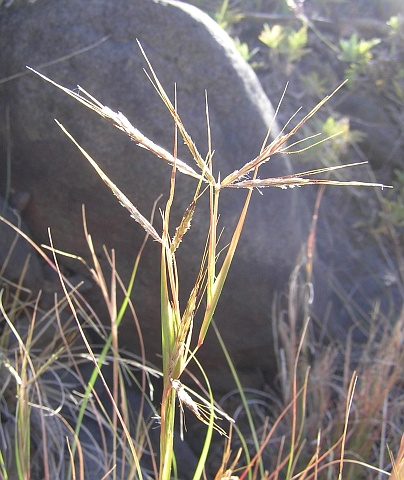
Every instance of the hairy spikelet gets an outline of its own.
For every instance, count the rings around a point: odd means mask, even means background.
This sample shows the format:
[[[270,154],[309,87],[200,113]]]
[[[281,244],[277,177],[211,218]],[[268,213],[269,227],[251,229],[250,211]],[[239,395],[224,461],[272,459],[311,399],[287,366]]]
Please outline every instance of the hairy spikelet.
[[[176,232],[172,241],[171,248],[172,253],[174,253],[178,247],[181,242],[184,235],[190,229],[191,223],[195,211],[196,203],[194,199],[187,208],[182,218],[179,226],[177,227]]]

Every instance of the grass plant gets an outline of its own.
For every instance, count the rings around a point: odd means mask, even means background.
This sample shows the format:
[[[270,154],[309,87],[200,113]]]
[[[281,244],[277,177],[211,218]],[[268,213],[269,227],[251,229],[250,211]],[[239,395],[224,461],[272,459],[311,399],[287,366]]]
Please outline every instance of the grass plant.
[[[145,231],[145,242],[149,236],[161,245],[161,296],[162,372],[153,369],[142,354],[139,359],[125,359],[118,342],[119,325],[125,312],[131,311],[140,339],[142,329],[130,299],[141,250],[134,265],[130,283],[124,286],[115,267],[114,252],[106,252],[112,274],[108,283],[94,250],[89,232],[84,228],[93,265],[86,265],[94,282],[101,290],[110,318],[110,328],[105,329],[82,297],[79,289],[64,277],[59,266],[59,253],[50,240],[51,259],[39,248],[39,253],[58,273],[63,291],[49,314],[40,312],[39,298],[22,304],[18,291],[12,296],[3,288],[1,309],[5,324],[2,335],[0,370],[3,377],[2,403],[15,428],[10,430],[3,428],[0,469],[4,478],[89,478],[89,460],[96,458],[103,469],[98,478],[150,478],[166,480],[177,476],[174,439],[177,434],[178,404],[182,414],[193,415],[204,425],[205,438],[194,472],[189,472],[189,478],[210,478],[207,472],[208,458],[214,431],[223,435],[223,457],[212,478],[224,480],[239,479],[272,479],[361,478],[363,470],[386,476],[382,447],[390,443],[397,452],[396,462],[392,466],[391,478],[403,478],[403,445],[398,449],[399,427],[389,424],[387,412],[399,412],[402,405],[398,392],[403,380],[401,369],[404,315],[400,316],[395,325],[371,336],[354,373],[350,371],[349,349],[341,363],[335,361],[340,353],[335,345],[323,348],[316,344],[309,327],[309,290],[319,198],[306,254],[291,277],[287,315],[282,317],[275,302],[273,315],[278,319],[276,348],[279,356],[280,394],[274,403],[252,401],[241,386],[229,357],[246,422],[239,424],[216,405],[207,377],[197,359],[198,350],[204,342],[231,266],[254,190],[268,187],[287,188],[309,185],[364,186],[384,187],[375,183],[323,180],[312,177],[342,166],[307,171],[282,177],[258,179],[259,167],[274,155],[298,153],[307,149],[301,141],[293,142],[294,135],[331,96],[326,97],[287,133],[285,129],[274,139],[265,138],[259,155],[218,180],[215,176],[212,147],[210,137],[206,159],[201,156],[177,113],[176,102],[170,100],[146,57],[149,79],[172,116],[176,132],[173,153],[169,153],[144,136],[121,112],[114,112],[80,88],[78,94],[37,73],[43,78],[111,122],[137,143],[171,166],[170,193],[164,209],[162,230],[158,231],[78,144],[58,121],[59,126],[74,143],[131,216]],[[208,195],[210,219],[206,234],[206,247],[195,284],[185,305],[180,305],[176,252],[191,226],[193,213],[202,195]],[[217,246],[221,191],[226,188],[246,189],[246,198],[230,242],[220,261]],[[157,412],[144,393],[135,420],[127,401],[127,380],[140,383],[140,391],[146,392],[150,374],[160,376],[163,384]],[[171,212],[178,173],[195,178],[195,193],[178,226],[172,225]],[[44,353],[33,349],[42,322],[56,319],[59,333]],[[200,367],[206,394],[204,398],[187,388],[184,373],[191,361]],[[187,146],[195,162],[193,168],[176,157],[180,137]],[[85,325],[97,330],[103,341],[98,351],[88,341]],[[152,429],[153,415],[160,423],[159,452],[153,452]],[[17,317],[30,311],[28,326],[24,334],[19,331]],[[203,321],[193,344],[194,320],[197,310],[202,310]],[[380,442],[380,466],[372,466],[375,445]],[[67,389],[65,376],[74,379],[76,394]],[[302,308],[305,315],[303,330],[297,318],[297,308]],[[151,451],[148,471],[141,467],[147,451]],[[312,363],[308,358],[313,347],[320,349]],[[119,289],[124,293],[124,302],[119,306],[116,299]],[[69,459],[58,457],[54,452],[66,451],[66,441]],[[40,440],[33,446],[34,426],[40,434]],[[55,438],[54,420],[59,424],[60,435]],[[96,426],[97,438],[88,428],[89,422]],[[368,360],[381,354],[380,365]],[[133,367],[140,371],[140,381],[133,373]],[[81,353],[76,353],[76,341],[81,345]],[[297,280],[303,270],[304,282]],[[83,375],[83,365],[87,367],[88,375]],[[57,378],[55,388],[49,378]],[[208,104],[206,118],[209,127]]]

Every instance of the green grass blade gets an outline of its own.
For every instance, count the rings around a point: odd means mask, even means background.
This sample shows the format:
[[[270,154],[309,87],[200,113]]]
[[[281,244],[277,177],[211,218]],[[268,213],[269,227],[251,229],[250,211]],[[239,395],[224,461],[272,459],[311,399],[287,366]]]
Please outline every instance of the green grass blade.
[[[213,320],[212,325],[223,352],[240,395],[241,401],[244,408],[254,444],[254,447],[257,453],[260,449],[259,441],[256,432],[256,428],[251,413],[246,396],[245,397],[244,391],[229,353],[217,327]],[[247,464],[250,462],[250,457],[247,446],[246,444],[243,444],[244,448],[244,452],[246,456]],[[264,473],[264,467],[260,458],[260,478],[265,478]],[[249,470],[248,475],[249,480],[252,480],[252,472],[253,471]]]
[[[233,259],[244,224],[252,193],[252,190],[249,190],[245,203],[234,232],[224,260],[218,275],[213,285],[212,291],[212,295],[206,309],[199,335],[198,342],[198,346],[202,345],[212,319],[216,308],[229,270]]]

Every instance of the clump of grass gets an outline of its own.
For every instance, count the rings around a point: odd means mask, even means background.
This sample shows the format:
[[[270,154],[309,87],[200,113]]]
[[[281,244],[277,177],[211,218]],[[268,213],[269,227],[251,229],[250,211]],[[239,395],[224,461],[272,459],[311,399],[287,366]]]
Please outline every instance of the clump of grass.
[[[76,145],[128,212],[161,247],[161,271],[162,391],[160,413],[159,467],[152,461],[153,478],[170,479],[175,465],[174,442],[177,402],[206,425],[205,439],[193,476],[198,479],[203,475],[214,430],[223,434],[225,447],[222,463],[216,478],[234,478],[241,453],[232,456],[230,452],[233,419],[217,409],[207,377],[197,360],[197,352],[205,340],[240,238],[253,190],[272,187],[285,188],[308,185],[368,186],[384,187],[375,183],[336,181],[316,179],[313,175],[342,167],[324,168],[281,177],[258,179],[258,169],[274,155],[298,153],[305,150],[300,141],[293,143],[293,137],[330,97],[325,98],[287,133],[283,131],[269,144],[269,132],[257,157],[229,173],[221,180],[215,178],[213,166],[213,151],[210,139],[206,158],[202,157],[185,128],[175,106],[168,97],[145,56],[149,69],[149,78],[171,114],[175,125],[175,141],[173,155],[146,138],[121,112],[114,112],[80,88],[78,94],[59,85],[40,74],[44,78],[115,125],[139,145],[155,153],[159,160],[171,164],[170,194],[164,209],[162,230],[158,232],[151,223],[109,179],[87,152],[82,149],[58,121],[61,128]],[[89,408],[100,427],[104,456],[105,475],[123,478],[144,478],[147,474],[139,467],[144,447],[151,442],[141,405],[137,424],[133,429],[127,404],[123,379],[128,371],[119,353],[118,330],[125,311],[131,309],[138,325],[130,298],[138,262],[134,266],[130,285],[123,286],[115,267],[114,255],[106,252],[113,275],[109,286],[93,249],[90,233],[85,230],[93,263],[89,270],[102,293],[110,315],[110,333],[104,331],[99,323],[89,316],[90,323],[101,331],[104,344],[97,355],[88,341],[77,312],[76,291],[70,287],[60,272],[56,251],[50,237],[50,248],[54,256],[54,266],[59,273],[65,300],[69,306],[92,369],[89,380],[82,381],[83,395],[76,412],[76,420],[70,436],[71,467],[67,475],[84,477],[83,451],[80,436],[85,424],[84,418]],[[290,355],[286,363],[283,401],[287,403],[271,427],[265,421],[258,438],[247,401],[240,387],[255,446],[255,453],[251,456],[244,441],[245,466],[237,471],[238,478],[278,478],[281,474],[288,478],[317,478],[317,473],[337,463],[340,474],[345,464],[345,448],[347,440],[348,414],[354,398],[354,380],[347,387],[339,438],[322,454],[319,434],[314,452],[304,468],[300,466],[304,444],[305,423],[311,391],[308,372],[297,369],[302,352],[307,355],[307,345],[304,333],[298,341],[296,321],[291,315],[288,335],[283,335],[280,341]],[[206,248],[194,286],[185,306],[179,303],[179,279],[176,261],[176,251],[186,239],[186,234],[191,225],[193,213],[202,195],[208,195],[210,202],[210,222],[207,228]],[[220,264],[217,246],[221,191],[226,188],[247,189],[247,196],[229,245]],[[39,380],[29,347],[32,334],[21,340],[10,319],[8,326],[19,340],[19,368],[13,367],[18,373],[18,399],[21,404],[14,416],[29,430],[32,411],[27,393],[27,373],[33,371],[34,378]],[[195,178],[196,186],[192,202],[184,212],[180,223],[172,228],[171,215],[177,173]],[[291,419],[291,434],[288,451],[284,456],[286,440],[282,438],[276,462],[269,473],[264,465],[264,452],[284,418]],[[183,375],[191,361],[199,365],[206,385],[207,398],[199,399],[187,390]],[[31,469],[29,435],[16,440],[16,455],[20,477],[25,478]],[[177,157],[178,137],[185,142],[195,162],[194,169]],[[63,341],[63,350],[73,371],[80,372],[76,356],[67,343]],[[195,313],[203,307],[203,319],[195,345],[192,341]],[[146,366],[146,358],[141,358],[137,365],[142,371],[142,389],[145,390],[147,373],[157,373]],[[101,381],[111,408],[107,411],[95,387],[97,379]],[[111,387],[102,372],[106,362],[112,362],[112,382]],[[125,293],[124,303],[120,307],[116,300],[117,288]],[[306,265],[307,283],[311,281],[311,255]],[[331,396],[325,394],[321,412],[325,412]],[[105,437],[104,426],[114,433],[110,441]],[[330,353],[324,360],[329,372],[332,357]],[[7,473],[6,463],[3,457],[0,467]],[[59,350],[51,358],[61,358]],[[48,472],[52,471],[44,459]],[[329,460],[332,455],[340,460]],[[219,424],[219,417],[226,421]]]
[[[110,329],[104,327],[81,295],[78,285],[74,285],[60,272],[54,248],[54,264],[44,252],[34,245],[43,258],[59,273],[63,291],[55,294],[54,307],[44,311],[41,307],[41,297],[21,300],[18,287],[14,292],[7,284],[0,292],[0,308],[3,320],[0,342],[0,371],[2,386],[0,393],[1,431],[1,443],[0,470],[4,479],[19,478],[106,478],[110,474],[116,478],[148,477],[148,470],[153,471],[153,453],[149,433],[150,417],[156,413],[146,394],[141,396],[136,418],[128,406],[127,399],[141,391],[147,392],[150,375],[160,377],[160,372],[145,363],[145,359],[126,354],[124,359],[118,351],[117,332],[119,313],[115,310],[117,290],[122,284],[114,267],[113,253],[110,257],[113,281],[108,285],[92,248],[91,237],[86,233],[95,264],[88,267],[94,281],[102,291],[112,322]],[[86,340],[90,329],[102,338],[102,347],[99,351]],[[0,219],[27,239],[24,234],[5,219]],[[136,315],[128,297],[126,301],[136,321]],[[140,458],[147,467],[140,473]]]
[[[345,478],[365,479],[399,478],[402,461],[402,414],[404,406],[402,392],[404,377],[402,370],[404,309],[398,316],[393,324],[377,312],[373,312],[375,321],[366,343],[360,346],[361,354],[358,358],[351,338],[345,346],[334,343],[327,345],[317,339],[314,331],[308,328],[307,318],[303,328],[296,320],[297,311],[306,310],[308,299],[306,284],[298,283],[298,271],[303,268],[306,273],[309,261],[297,266],[290,283],[288,311],[274,312],[276,347],[279,359],[279,374],[278,389],[264,392],[238,391],[226,396],[224,405],[241,402],[234,416],[236,422],[233,449],[240,448],[243,467],[229,469],[234,478],[270,479]],[[395,462],[391,453],[392,449],[398,453]]]

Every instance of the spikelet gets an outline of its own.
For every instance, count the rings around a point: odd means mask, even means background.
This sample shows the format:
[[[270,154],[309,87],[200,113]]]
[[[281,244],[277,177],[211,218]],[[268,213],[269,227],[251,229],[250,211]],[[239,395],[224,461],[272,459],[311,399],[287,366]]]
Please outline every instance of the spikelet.
[[[202,404],[195,402],[192,398],[186,391],[180,380],[176,379],[171,379],[171,384],[173,389],[175,390],[182,410],[184,405],[204,424],[209,425],[210,416],[212,412],[212,408]],[[228,436],[225,430],[215,423],[214,422],[213,427],[220,435]],[[213,412],[213,414],[216,419],[220,419],[220,417],[217,417]]]
[[[194,213],[195,212],[196,202],[194,199],[186,209],[182,218],[179,226],[177,227],[176,232],[172,241],[171,247],[171,252],[174,253],[178,247],[181,242],[184,235],[189,230]]]

